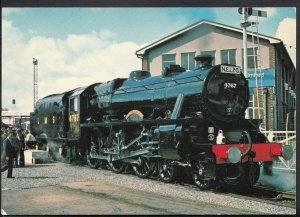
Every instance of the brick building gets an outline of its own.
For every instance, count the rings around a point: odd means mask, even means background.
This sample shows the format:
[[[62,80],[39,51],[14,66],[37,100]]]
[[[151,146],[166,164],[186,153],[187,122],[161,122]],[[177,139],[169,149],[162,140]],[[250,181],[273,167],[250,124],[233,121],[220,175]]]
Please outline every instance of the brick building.
[[[248,75],[251,98],[250,97],[249,110],[250,118],[259,118],[263,119],[262,128],[268,130],[295,130],[295,118],[296,114],[295,105],[296,94],[295,76],[296,70],[286,49],[283,43],[280,39],[260,34],[258,36],[259,42],[258,44],[257,35],[248,32],[247,44],[248,62]],[[171,64],[176,64],[180,65],[188,70],[193,70],[196,64],[193,58],[199,54],[209,54],[215,57],[213,64],[218,64],[227,63],[243,67],[243,38],[242,29],[206,20],[202,20],[148,45],[136,51],[137,57],[142,59],[142,69],[149,71],[154,75],[159,75],[165,67]],[[256,66],[259,66],[259,73]]]

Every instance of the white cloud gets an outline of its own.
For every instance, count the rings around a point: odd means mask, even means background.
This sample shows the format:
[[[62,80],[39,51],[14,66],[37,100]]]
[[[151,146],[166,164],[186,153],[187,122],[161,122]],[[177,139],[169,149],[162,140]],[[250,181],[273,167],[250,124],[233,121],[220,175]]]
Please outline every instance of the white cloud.
[[[98,82],[104,82],[119,77],[128,77],[130,71],[141,68],[141,60],[137,58],[134,53],[142,46],[130,41],[119,42],[115,42],[115,34],[108,30],[103,30],[83,35],[69,35],[65,40],[38,36],[31,37],[29,41],[26,41],[23,33],[18,29],[13,26],[11,22],[2,19],[2,31],[3,35],[2,40],[2,105],[5,108],[10,108],[12,99],[16,99],[17,107],[27,110],[32,110],[33,106],[33,69],[32,58],[36,58],[39,62],[38,69],[39,84],[38,89],[40,98],[50,94],[63,92],[78,87],[87,85]]]
[[[24,9],[22,8],[7,8],[3,7],[2,10],[2,15],[4,16],[8,15],[12,13],[19,13]]]
[[[284,18],[279,24],[276,34],[276,38],[278,38],[282,40],[295,66],[296,66],[296,19],[288,18]]]

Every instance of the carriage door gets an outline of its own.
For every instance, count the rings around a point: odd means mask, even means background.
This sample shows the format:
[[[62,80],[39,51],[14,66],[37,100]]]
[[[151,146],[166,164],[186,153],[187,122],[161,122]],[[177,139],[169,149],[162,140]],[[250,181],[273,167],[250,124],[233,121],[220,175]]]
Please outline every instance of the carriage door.
[[[79,118],[79,95],[75,96],[70,96],[69,101],[69,107],[70,111],[69,112],[69,116],[70,128],[69,137],[74,138],[79,138],[79,123],[80,125]]]

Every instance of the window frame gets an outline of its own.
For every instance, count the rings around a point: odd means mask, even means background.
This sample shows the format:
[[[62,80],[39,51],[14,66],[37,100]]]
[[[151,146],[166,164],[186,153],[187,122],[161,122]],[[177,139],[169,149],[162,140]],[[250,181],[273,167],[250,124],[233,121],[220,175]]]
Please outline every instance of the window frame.
[[[254,69],[256,65],[256,68],[258,68],[258,63],[257,59],[258,53],[258,47],[249,47],[251,48],[247,48],[247,59],[248,69]],[[242,68],[244,68],[244,48],[242,48]],[[249,61],[249,58],[253,58],[253,63],[253,67],[251,67],[249,66],[250,62],[252,62],[252,61]],[[249,54],[249,50],[251,50],[253,52],[254,49],[254,54]]]
[[[254,93],[253,95],[250,95],[249,100],[249,105],[251,104],[253,105],[248,107],[249,114],[249,118],[255,119],[255,118],[259,118],[259,110],[265,111],[264,110],[262,107],[258,107],[258,105],[255,105],[258,103],[255,103],[254,97]],[[256,117],[256,113],[258,114],[257,117]]]
[[[182,52],[180,58],[181,56],[181,67],[183,67],[188,71],[194,70],[196,67],[196,61],[194,59],[195,55],[196,57],[196,52]],[[183,64],[183,60],[182,62],[183,55],[187,55],[187,64],[188,68],[184,67]],[[193,66],[192,70],[190,67],[191,63],[192,60],[193,62]],[[192,54],[193,56],[193,58],[189,58],[191,57]]]
[[[236,65],[237,61],[237,49],[223,49],[225,50],[220,50],[220,54],[221,64],[226,64]],[[222,60],[222,52],[226,52],[227,58],[228,63],[227,61],[227,63],[223,63]],[[233,64],[230,62],[230,51],[234,51],[234,59],[235,63]]]
[[[172,53],[174,54],[163,54],[161,55],[162,59],[162,70],[166,69],[164,68],[167,67],[169,66],[167,66],[164,67],[164,63],[169,63],[170,63],[170,64],[168,64],[170,67],[171,64],[172,63],[174,63],[175,66],[176,64],[176,53]],[[164,60],[164,57],[167,56],[172,56],[170,55],[174,55],[174,61],[172,60],[173,61],[169,60]]]

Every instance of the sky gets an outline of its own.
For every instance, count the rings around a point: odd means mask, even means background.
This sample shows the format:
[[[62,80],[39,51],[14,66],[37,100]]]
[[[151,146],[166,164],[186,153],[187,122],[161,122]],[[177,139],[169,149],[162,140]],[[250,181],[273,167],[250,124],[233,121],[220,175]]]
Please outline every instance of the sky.
[[[127,78],[132,70],[142,69],[142,60],[136,57],[135,52],[145,46],[164,37],[203,19],[240,28],[241,16],[238,12],[238,8],[208,8],[198,7],[196,8],[2,8],[2,107],[12,110],[29,112],[33,110],[33,58],[38,59],[38,98],[40,99],[50,94],[59,93],[98,82],[104,82],[117,78]],[[256,8],[255,9],[267,11],[268,17],[259,19],[259,33],[281,39],[284,43],[295,65],[296,65],[296,8],[290,7]],[[12,106],[12,99],[16,99],[16,106]]]

